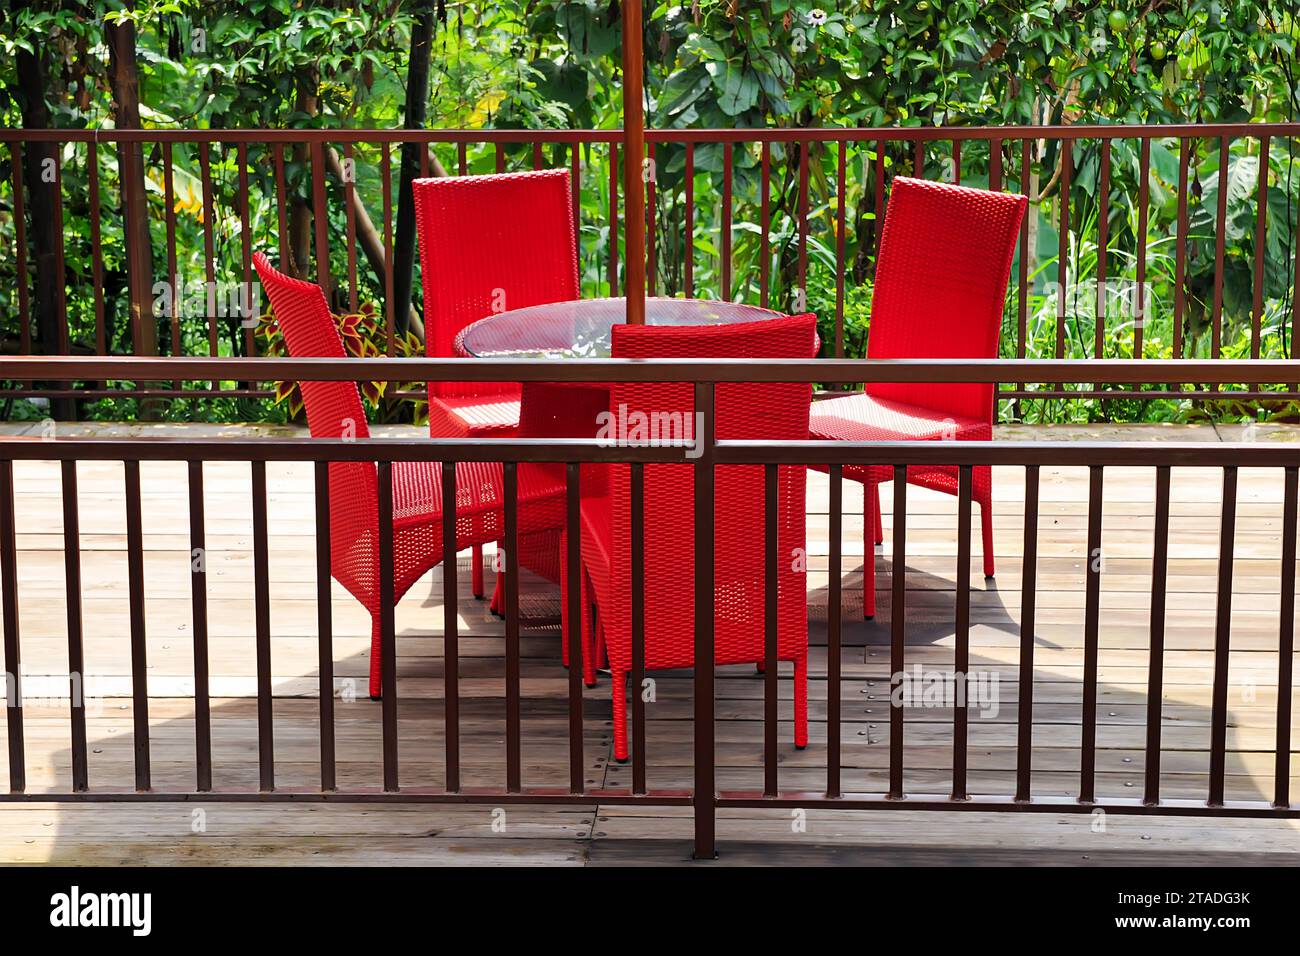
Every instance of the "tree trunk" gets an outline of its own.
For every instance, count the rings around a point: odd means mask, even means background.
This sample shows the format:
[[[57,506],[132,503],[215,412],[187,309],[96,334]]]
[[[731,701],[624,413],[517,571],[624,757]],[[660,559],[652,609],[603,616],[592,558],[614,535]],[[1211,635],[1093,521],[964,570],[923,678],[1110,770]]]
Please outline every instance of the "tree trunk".
[[[146,193],[142,143],[119,142],[117,149],[122,199],[130,308],[130,327],[134,353],[138,355],[157,355],[157,329],[152,309],[153,262]],[[106,25],[107,39],[110,55],[110,80],[115,107],[114,118],[116,129],[141,129],[139,107],[139,85],[136,61],[135,26],[130,20]]]
[[[301,279],[311,281],[311,263],[312,212],[310,202],[301,190],[293,190],[289,199],[288,244],[292,261],[281,266],[287,273]],[[297,95],[295,111],[310,116],[315,116],[318,110],[317,75],[314,70],[308,70],[296,77]],[[292,158],[298,169],[308,169],[310,165],[308,145],[304,142],[296,142],[292,148]]]
[[[394,248],[394,316],[399,332],[405,332],[411,307],[415,250],[415,218],[412,183],[419,173],[419,157],[422,144],[404,142],[401,153],[399,197]],[[428,102],[430,57],[436,10],[433,0],[426,0],[418,5],[419,12],[412,35],[406,90],[404,125],[406,129],[418,129],[424,127]]]
[[[60,294],[66,278],[58,269],[57,252],[59,237],[56,230],[56,206],[61,201],[56,178],[51,175],[57,164],[57,144],[50,142],[29,142],[25,144],[23,171],[30,213],[29,240],[36,281],[33,299],[37,337],[43,352],[53,355],[59,351],[66,320]],[[46,61],[37,39],[38,52],[34,54],[20,49],[17,54],[18,90],[23,127],[29,129],[50,129],[50,113],[45,100],[47,81]],[[72,399],[53,399],[49,410],[55,420],[76,420],[76,404]],[[41,387],[64,388],[72,383],[42,383]],[[26,282],[27,276],[19,276],[17,281]]]

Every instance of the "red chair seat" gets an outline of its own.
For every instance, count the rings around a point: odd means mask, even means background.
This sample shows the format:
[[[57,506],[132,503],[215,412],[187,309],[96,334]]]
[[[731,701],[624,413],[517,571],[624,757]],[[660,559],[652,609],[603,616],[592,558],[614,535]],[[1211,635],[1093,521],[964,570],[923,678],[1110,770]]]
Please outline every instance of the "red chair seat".
[[[462,395],[431,395],[429,401],[430,433],[439,437],[510,437],[515,435],[518,429],[520,413],[520,387],[516,384],[500,392],[488,394]]]
[[[952,440],[987,440],[991,438],[991,425],[986,420],[950,415],[906,403],[855,392],[846,396],[813,403],[810,418],[810,432],[814,439],[855,441]]]

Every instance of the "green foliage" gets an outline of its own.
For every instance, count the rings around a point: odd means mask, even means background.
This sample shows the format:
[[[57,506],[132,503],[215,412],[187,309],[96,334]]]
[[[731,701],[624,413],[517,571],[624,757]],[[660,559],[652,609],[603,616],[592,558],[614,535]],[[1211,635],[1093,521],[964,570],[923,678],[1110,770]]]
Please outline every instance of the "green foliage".
[[[1297,18],[1288,0],[862,0],[823,6],[801,0],[644,5],[645,92],[647,124],[670,129],[1275,121],[1295,118]],[[0,11],[0,123],[20,125],[19,53],[41,54],[48,70],[45,99],[57,127],[110,127],[114,117],[104,23],[129,18],[137,28],[142,118],[156,128],[392,128],[401,124],[412,29],[428,3],[271,0],[148,0],[50,0]],[[659,144],[655,153],[656,292],[684,295],[691,261],[691,294],[758,301],[763,285],[774,308],[808,307],[819,315],[824,355],[834,350],[839,241],[844,247],[843,350],[861,355],[868,329],[876,222],[874,167],[879,160],[889,176],[916,172],[908,145],[851,144],[845,151],[846,187],[840,195],[836,144],[811,144],[806,157],[784,143],[769,144],[768,243],[763,244],[760,137],[734,147],[731,219],[722,209],[724,147],[700,142],[693,150],[694,228],[685,228],[687,151],[681,144]],[[506,0],[493,4],[436,4],[427,125],[458,128],[615,129],[621,125],[620,6],[608,0]],[[1234,139],[1221,172],[1218,141],[1191,141],[1182,354],[1289,355],[1300,174],[1293,137],[1272,140],[1265,186],[1264,246],[1254,248],[1261,159],[1257,140]],[[178,144],[171,150],[177,267],[183,282],[204,279],[209,235],[218,282],[242,281],[245,240],[275,252],[282,238],[275,197],[284,188],[291,232],[310,206],[313,170],[307,149],[248,144],[245,168],[233,143],[208,147],[210,204],[205,201],[200,146]],[[1094,353],[1101,147],[1094,139],[1072,144],[1065,284],[1057,289],[1062,151],[1055,142],[1031,143],[1029,182],[1019,182],[1020,145],[1005,142],[1000,160],[1006,186],[1031,193],[1033,222],[1025,349],[1030,356],[1056,354],[1058,300],[1065,299],[1064,354],[1082,357]],[[91,223],[101,222],[106,339],[112,350],[130,351],[116,150],[98,149],[99,206],[90,208],[90,158],[83,145],[61,152],[69,316],[73,346],[94,346],[96,330]],[[1149,357],[1172,354],[1180,164],[1177,140],[1151,140],[1142,352]],[[1139,243],[1139,142],[1111,142],[1106,271],[1110,287],[1135,286]],[[584,295],[609,294],[611,247],[608,148],[590,144],[581,148],[580,238]],[[1244,407],[1123,401],[1058,403],[1023,401],[1005,411],[1049,420],[1105,417],[1162,418],[1253,412]],[[350,283],[345,187],[330,176],[328,239],[339,314],[357,313],[357,303],[382,299],[384,289],[363,260]],[[443,167],[476,173],[572,162],[567,147],[470,144],[434,148]],[[158,342],[186,353],[244,354],[247,330],[224,316],[212,330],[201,310],[158,320]],[[986,185],[994,158],[985,144],[966,142],[958,164],[950,143],[934,142],[922,153],[922,173]],[[166,276],[167,235],[162,152],[151,145],[146,154],[155,275]],[[354,189],[381,228],[385,199],[381,150],[361,143],[353,148]],[[1138,315],[1120,296],[1105,299],[1104,355],[1133,355]],[[0,325],[7,339],[17,335],[12,255],[0,258]],[[14,248],[10,155],[0,151],[0,248]],[[1220,189],[1225,203],[1222,308],[1215,339],[1216,228]],[[1003,353],[1018,354],[1019,302],[1012,296],[1004,329]],[[808,230],[799,237],[799,163],[807,158]],[[1255,263],[1263,265],[1260,335],[1253,341]],[[721,235],[731,223],[731,283],[724,288]],[[210,414],[259,414],[258,407],[212,403]],[[250,237],[240,222],[246,198]]]

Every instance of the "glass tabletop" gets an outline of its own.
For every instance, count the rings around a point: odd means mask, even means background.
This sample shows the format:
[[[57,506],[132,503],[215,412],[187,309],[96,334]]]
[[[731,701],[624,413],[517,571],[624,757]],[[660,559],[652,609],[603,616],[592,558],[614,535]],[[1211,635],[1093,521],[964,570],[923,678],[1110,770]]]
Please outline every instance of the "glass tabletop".
[[[552,303],[505,312],[483,319],[465,328],[457,339],[457,349],[466,356],[513,358],[608,358],[611,351],[612,327],[625,321],[626,300],[622,298],[601,298]],[[647,325],[662,326],[724,325],[766,320],[781,317],[783,313],[748,305],[704,300],[651,297],[646,299],[645,317]]]

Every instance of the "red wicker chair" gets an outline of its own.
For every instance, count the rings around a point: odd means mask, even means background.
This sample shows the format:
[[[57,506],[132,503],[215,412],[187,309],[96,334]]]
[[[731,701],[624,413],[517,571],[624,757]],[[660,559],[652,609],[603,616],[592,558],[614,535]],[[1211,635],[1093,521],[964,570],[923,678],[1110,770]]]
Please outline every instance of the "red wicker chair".
[[[1010,267],[1027,201],[1026,197],[900,177],[893,180],[875,278],[868,349],[868,358],[996,358]],[[812,438],[860,441],[947,440],[990,440],[995,400],[993,384],[866,383],[863,391],[813,404],[810,422]],[[874,544],[883,540],[878,485],[893,478],[891,466],[845,466],[843,476],[864,483],[864,519],[870,510],[870,525],[864,520],[864,544],[869,530]],[[975,467],[972,476],[972,498],[980,504],[985,576],[994,576],[990,468]],[[908,467],[908,483],[956,495],[958,469],[948,466]],[[865,550],[864,615],[875,616],[874,548],[868,545]]]
[[[499,312],[580,297],[573,212],[567,169],[504,174],[421,179],[412,183],[420,248],[427,354],[431,357],[454,357],[454,338],[470,323]],[[517,383],[429,383],[429,427],[433,437],[512,437],[518,430],[521,388]],[[520,542],[520,562],[557,582],[560,574],[560,532],[556,530]],[[483,594],[481,549],[474,549],[473,590],[477,597]],[[498,610],[501,591],[499,574],[492,610]]]
[[[331,563],[332,575],[370,611],[373,620],[370,678],[370,696],[377,698],[381,691],[380,617],[377,470],[372,462],[338,462],[329,464]],[[399,599],[424,573],[442,560],[441,464],[397,461],[392,466],[394,539],[393,548],[395,601]],[[271,302],[290,355],[297,357],[345,357],[344,347],[320,287],[276,272],[264,254],[256,253],[253,261]],[[462,463],[457,466],[457,546],[463,548],[496,540],[500,535],[503,481],[500,463]],[[314,438],[369,437],[366,419],[355,382],[300,382],[310,431]],[[563,521],[563,486],[548,472],[521,465],[519,472],[520,531],[554,527]]]
[[[629,471],[625,464],[584,470],[582,559],[584,567],[583,633],[590,658],[595,626],[600,629],[612,673],[616,760],[628,758],[625,678],[631,667],[631,582]],[[645,662],[646,670],[693,666],[693,465],[646,465],[644,474]],[[764,659],[764,470],[757,466],[721,466],[716,476],[715,583],[716,658],[717,664],[758,663]],[[613,327],[613,353],[615,357],[814,357],[817,347],[814,315],[805,315],[730,326],[702,327]],[[723,439],[805,439],[811,385],[799,384],[719,384],[716,389],[716,432]],[[807,605],[805,576],[795,560],[783,560],[778,587],[778,658],[794,662],[795,742],[799,748],[807,745]],[[616,384],[611,393],[612,413],[681,416],[684,422],[693,422],[693,387],[679,384]],[[779,471],[778,552],[789,557],[805,547],[805,467],[783,465]],[[593,595],[598,619],[590,616]]]

